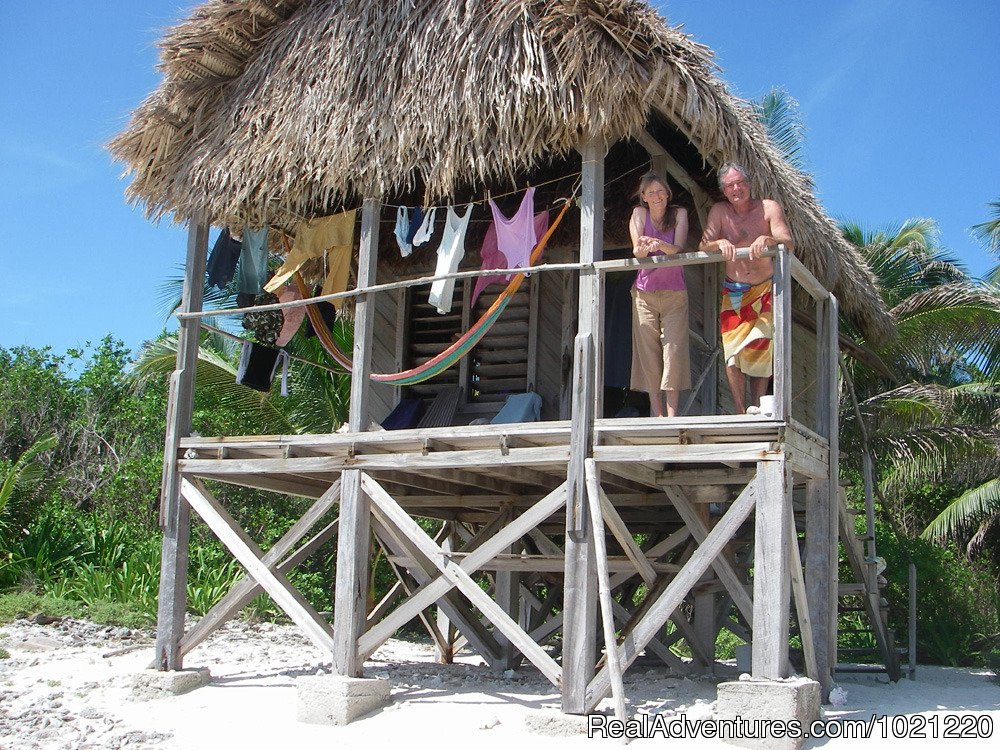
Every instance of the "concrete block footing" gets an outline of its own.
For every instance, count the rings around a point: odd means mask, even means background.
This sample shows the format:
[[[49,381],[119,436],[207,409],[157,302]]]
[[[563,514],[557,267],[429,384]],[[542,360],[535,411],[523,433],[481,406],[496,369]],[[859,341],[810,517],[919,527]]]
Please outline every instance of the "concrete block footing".
[[[335,675],[315,675],[296,678],[297,702],[297,720],[306,723],[333,725],[346,725],[358,717],[368,713],[390,702],[390,681],[383,679],[351,678]]]
[[[819,718],[821,690],[819,682],[801,677],[784,680],[751,679],[719,683],[715,713],[717,719],[739,720],[749,736],[727,739],[728,744],[763,750],[799,750],[805,741],[805,736],[788,736],[797,732],[788,732],[794,719],[801,735],[807,733],[812,722]]]
[[[133,699],[140,700],[148,700],[182,694],[211,683],[211,675],[208,668],[197,668],[168,671],[149,669],[138,674],[133,678],[131,691]]]
[[[588,717],[584,715],[577,715],[567,714],[554,710],[535,710],[525,715],[524,726],[530,732],[541,735],[562,737],[586,735],[588,730]]]

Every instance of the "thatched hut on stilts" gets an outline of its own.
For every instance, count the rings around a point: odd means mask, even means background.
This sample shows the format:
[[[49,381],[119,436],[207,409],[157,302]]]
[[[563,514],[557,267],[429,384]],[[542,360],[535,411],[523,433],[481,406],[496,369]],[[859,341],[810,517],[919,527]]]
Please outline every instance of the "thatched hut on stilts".
[[[752,641],[752,676],[768,680],[788,676],[791,590],[810,676],[827,686],[836,660],[838,497],[838,313],[874,338],[889,334],[892,324],[865,265],[817,204],[810,181],[777,154],[749,107],[731,96],[717,77],[710,52],[638,0],[209,0],[167,34],[161,44],[164,79],[110,146],[132,179],[126,193],[154,219],[169,216],[190,226],[177,370],[171,381],[163,492],[164,549],[157,651],[160,669],[179,670],[188,651],[263,589],[330,655],[338,675],[360,677],[365,658],[401,626],[436,603],[450,624],[430,630],[447,659],[459,635],[491,665],[511,666],[526,658],[562,691],[564,712],[586,713],[612,691],[613,679],[645,650],[679,671],[690,668],[668,646],[685,640],[696,665],[711,666],[720,628]],[[330,435],[193,437],[189,434],[209,226],[261,229],[294,236],[316,219],[359,208],[360,242],[349,257],[355,334],[348,432]],[[629,318],[612,313],[639,262],[630,257],[627,221],[639,175],[651,166],[669,175],[692,219],[694,245],[717,190],[717,168],[731,158],[749,166],[755,194],[774,197],[786,208],[797,254],[776,253],[774,415],[732,415],[718,348],[719,257],[690,252],[669,262],[684,265],[689,296],[693,383],[680,418],[615,417]],[[489,197],[509,216],[531,186],[539,213],[573,204],[548,241],[541,267],[506,301],[504,314],[448,369],[427,362],[486,316],[501,294],[495,285],[474,300]],[[450,312],[439,316],[427,298],[436,257],[427,247],[403,258],[393,230],[398,208],[471,204],[473,213]],[[186,547],[192,508],[212,527],[251,576],[192,631],[184,633]],[[228,482],[314,498],[316,504],[266,556],[234,523],[205,482]],[[320,539],[339,539],[334,621],[331,627],[291,586],[286,574]],[[366,608],[372,536],[400,570],[399,600]],[[404,400],[424,400],[435,419],[398,431],[370,430]],[[538,421],[483,425],[517,392],[538,395]],[[606,573],[617,653],[601,662],[598,572]],[[431,539],[413,517],[440,519],[443,531]],[[295,547],[337,505],[340,519]],[[370,378],[415,369],[431,379]]]

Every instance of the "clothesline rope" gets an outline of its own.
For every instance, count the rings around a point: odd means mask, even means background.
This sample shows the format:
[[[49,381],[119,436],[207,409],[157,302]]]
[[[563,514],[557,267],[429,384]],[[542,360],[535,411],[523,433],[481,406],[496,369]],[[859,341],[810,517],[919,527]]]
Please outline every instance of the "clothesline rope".
[[[344,370],[340,370],[287,352],[287,356],[292,360],[330,372],[339,375],[346,374]],[[240,336],[216,327],[201,321],[199,326],[206,330],[237,342],[243,343],[251,340]]]
[[[313,305],[319,302],[350,298],[366,294],[424,285],[443,279],[461,279],[489,275],[507,275],[525,272],[526,267],[483,269],[420,277],[364,287],[309,298],[243,308],[216,309],[208,311],[181,313],[173,313],[179,320],[214,316],[223,317],[241,314],[251,309],[258,312]],[[620,272],[642,268],[688,265],[696,261],[721,263],[726,259],[719,253],[691,252],[637,259],[632,258],[584,263],[550,263],[530,267],[529,273],[582,270],[593,270],[605,272]],[[737,257],[749,257],[749,248],[739,248]],[[774,251],[767,251],[760,257],[774,257]]]
[[[470,205],[481,205],[493,200],[507,197],[521,193],[532,187],[531,183],[523,187],[493,196],[488,193],[485,197],[469,201],[422,205],[422,210],[429,210],[437,208],[445,208],[450,205],[454,207]],[[581,164],[581,170],[567,173],[555,178],[534,185],[535,189],[560,182],[575,177],[577,183],[582,175],[582,167],[588,164],[597,164],[597,160],[583,160]],[[615,177],[605,181],[603,185],[608,186],[639,170],[649,170],[651,166],[651,161],[626,170]],[[286,207],[278,206],[278,210],[282,211],[302,221],[312,221],[321,217],[315,215],[309,219]],[[411,208],[415,206],[380,202],[380,207],[391,208]],[[341,206],[340,210],[326,216],[351,210]],[[393,223],[395,219],[382,219],[379,223]],[[575,182],[571,192],[576,195],[578,188]],[[360,206],[356,206],[354,210],[360,210]]]

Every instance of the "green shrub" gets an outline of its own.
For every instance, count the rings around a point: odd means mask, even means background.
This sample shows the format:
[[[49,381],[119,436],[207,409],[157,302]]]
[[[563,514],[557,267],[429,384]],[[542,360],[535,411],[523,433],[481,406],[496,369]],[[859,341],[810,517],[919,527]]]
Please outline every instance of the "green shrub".
[[[41,614],[51,617],[82,617],[86,608],[80,603],[48,595],[41,595],[31,592],[18,592],[20,593],[0,594],[0,623],[7,623],[14,620]]]
[[[898,538],[886,527],[877,524],[878,554],[886,559],[887,566],[884,574],[889,581],[885,594],[890,603],[890,625],[896,630],[898,645],[905,645],[908,619],[908,565],[911,559],[917,567],[917,655],[920,662],[956,666],[979,665],[984,664],[985,656],[978,649],[984,635],[999,632],[995,581],[985,572],[974,567],[952,547],[944,548],[922,539]]]

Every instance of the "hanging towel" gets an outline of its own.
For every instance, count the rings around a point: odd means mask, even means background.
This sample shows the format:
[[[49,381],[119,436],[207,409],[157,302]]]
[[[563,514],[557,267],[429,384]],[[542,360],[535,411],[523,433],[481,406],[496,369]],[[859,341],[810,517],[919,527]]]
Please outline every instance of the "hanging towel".
[[[396,225],[395,223],[394,234],[401,253],[402,257],[407,257],[411,255],[413,249],[412,245],[408,240],[410,233],[410,223],[408,210],[404,206],[399,206],[397,210]]]
[[[232,280],[241,251],[241,241],[232,238],[228,228],[224,228],[217,239],[214,245],[206,265],[209,287],[216,286],[221,290],[225,288],[228,284]]]
[[[413,239],[412,245],[415,247],[425,244],[433,235],[437,208],[433,206],[425,215]]]
[[[253,230],[248,226],[244,228],[242,239],[242,248],[237,269],[237,292],[241,294],[260,294],[266,279],[268,247],[268,227],[265,226],[258,230]]]
[[[347,275],[353,242],[356,210],[353,210],[311,221],[302,221],[297,225],[293,247],[282,266],[277,270],[274,276],[264,287],[265,291],[273,292],[281,288],[307,260],[322,257],[326,252],[328,268],[331,270],[326,282],[330,283],[330,275],[336,274],[337,279],[342,278],[343,285],[335,291],[343,291],[346,287]]]
[[[305,307],[295,307],[293,308],[285,308],[281,311],[283,315],[283,321],[282,326],[275,340],[275,346],[284,347],[291,339],[301,326],[306,313]],[[303,299],[297,287],[289,285],[284,288],[278,296],[279,302],[288,302]]]
[[[272,382],[279,363],[282,362],[282,373],[281,396],[288,396],[287,378],[289,358],[287,352],[251,342],[245,341],[242,346],[240,361],[236,376],[236,383],[245,385],[256,390],[266,393],[270,392]]]
[[[463,217],[459,216],[452,207],[448,205],[443,236],[437,254],[437,263],[434,274],[439,275],[456,272],[465,252],[464,242],[473,207],[470,203]],[[451,311],[456,279],[440,279],[432,283],[429,295],[429,303],[435,305],[439,314],[445,314]]]
[[[481,252],[482,263],[481,270],[516,267],[512,264],[508,265],[509,259],[499,250],[495,223],[492,223],[485,235]],[[489,285],[495,283],[504,283],[510,280],[510,275],[496,275],[478,277],[470,303],[474,306],[479,294]],[[548,229],[549,215],[547,210],[534,215],[534,232],[537,237],[543,236]]]

